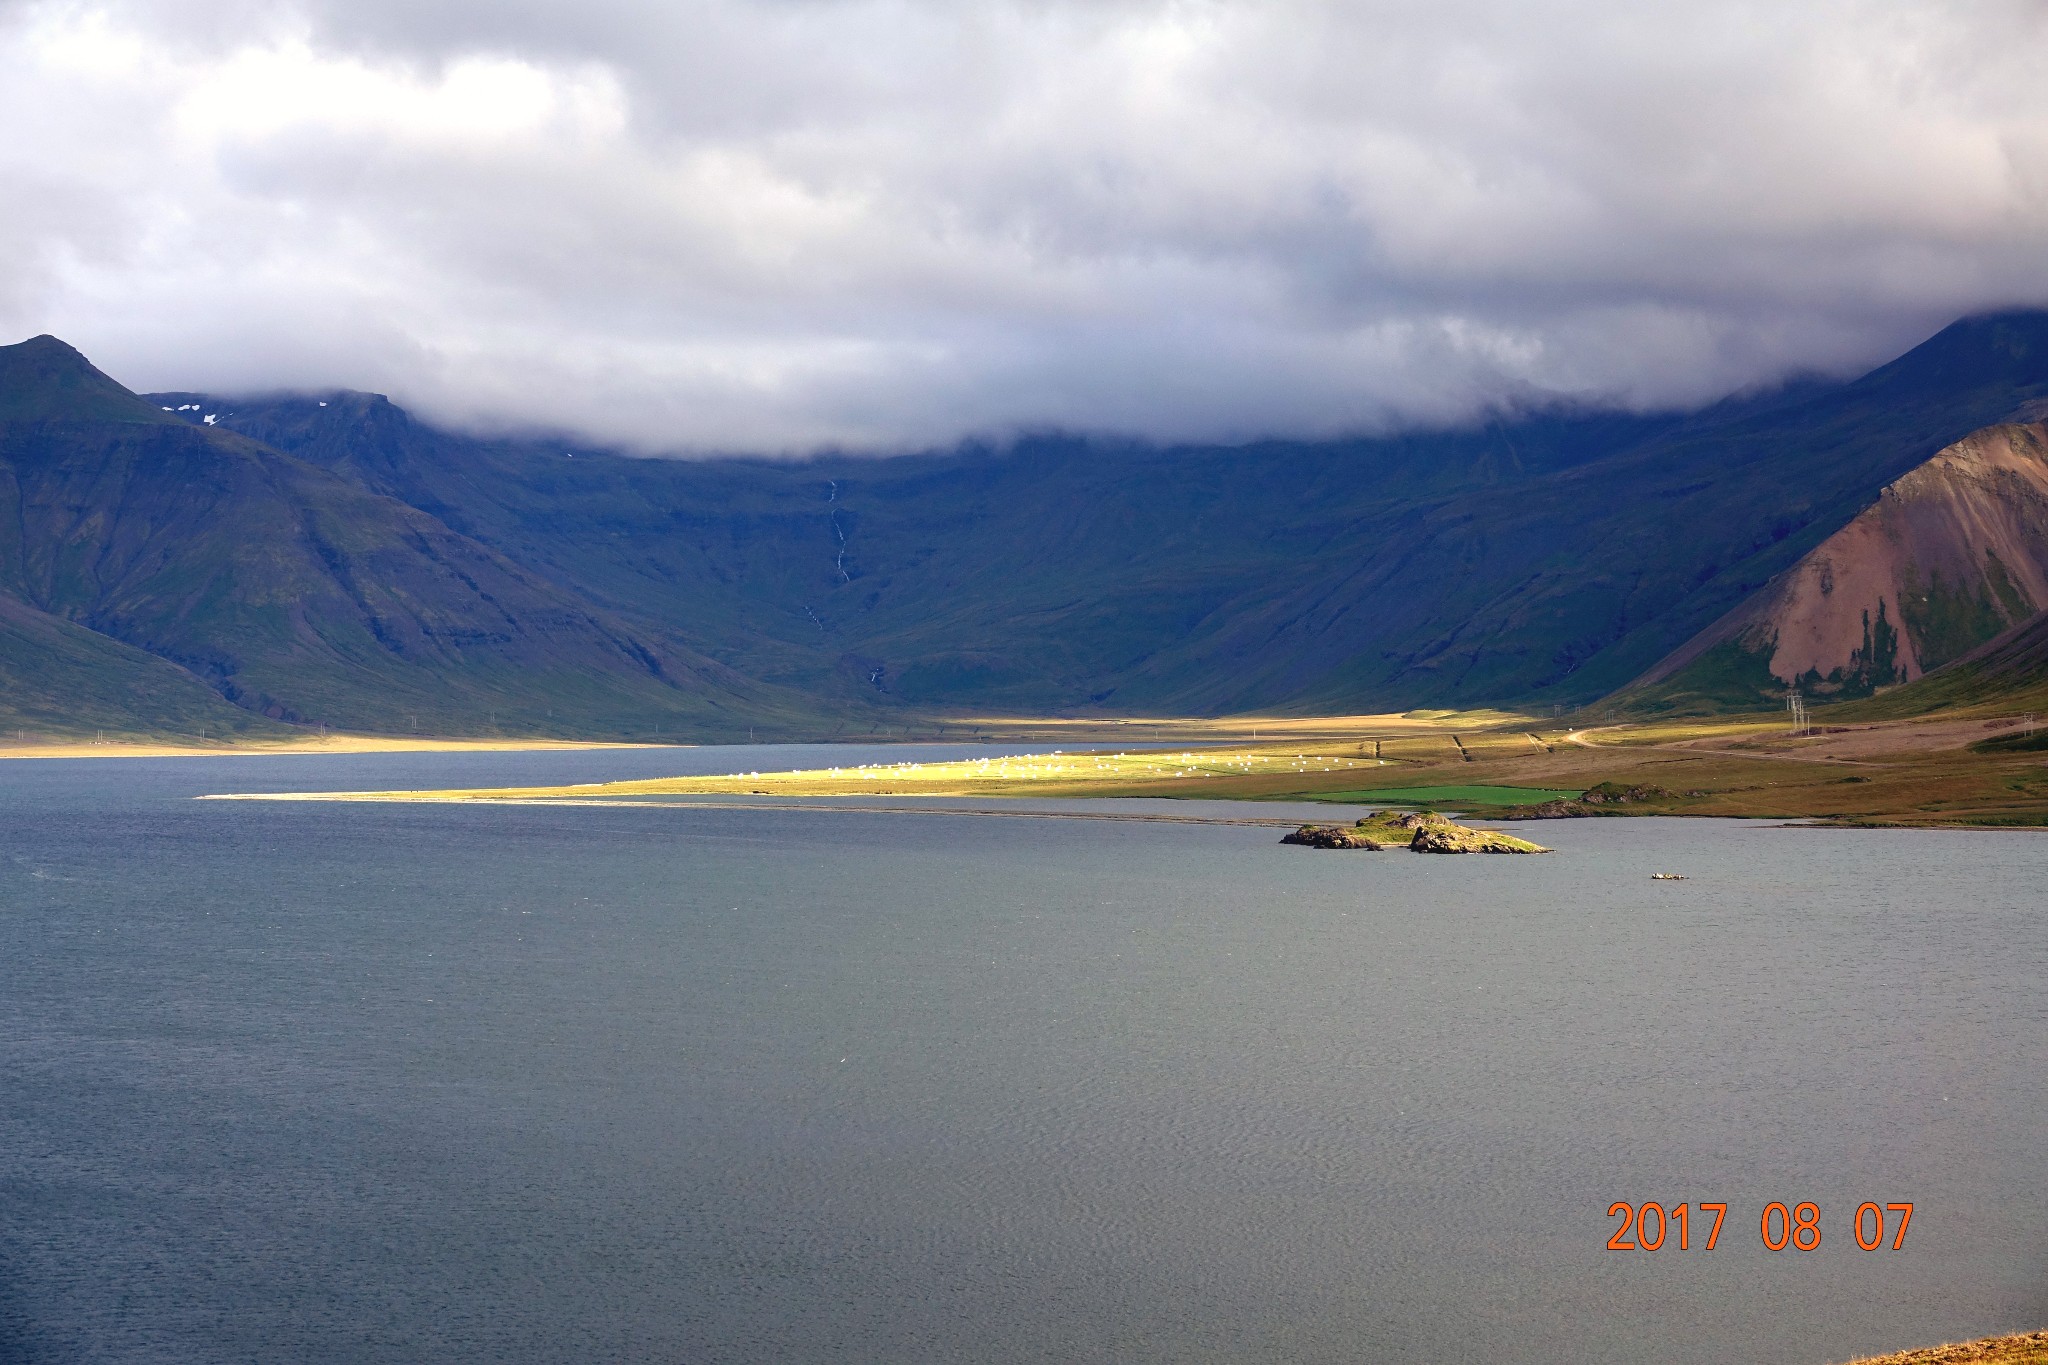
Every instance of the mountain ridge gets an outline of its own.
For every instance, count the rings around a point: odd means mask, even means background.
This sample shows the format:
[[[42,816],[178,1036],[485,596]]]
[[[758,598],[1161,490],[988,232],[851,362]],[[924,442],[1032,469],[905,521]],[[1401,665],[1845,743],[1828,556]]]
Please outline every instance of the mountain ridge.
[[[33,415],[0,422],[0,591],[26,607],[166,660],[240,708],[286,723],[387,730],[480,728],[503,719],[516,727],[611,730],[681,722],[739,727],[763,711],[756,686],[711,662],[654,642],[412,507],[217,425],[186,423],[116,386],[71,349],[33,342],[0,350],[0,410]]]
[[[145,425],[170,425],[179,419],[133,393],[96,368],[75,348],[48,333],[0,348],[0,422],[121,422]]]
[[[1853,697],[1914,680],[1966,654],[2048,606],[2048,424],[2000,423],[1972,432],[1889,483],[1853,519],[1754,595],[1647,672],[1635,686],[1675,693],[1721,690],[1724,700],[1735,705],[1796,687],[1815,697]]]
[[[671,630],[738,671],[809,694],[886,707],[1190,712],[1590,700],[1631,682],[1847,522],[1876,490],[1965,433],[2048,391],[2048,313],[1965,318],[1889,364],[1847,383],[1809,380],[1677,415],[1548,414],[1466,430],[1334,442],[1155,448],[1047,437],[989,449],[878,459],[655,461],[538,439],[474,438],[439,430],[370,395],[221,400],[221,421],[387,491],[639,623]]]
[[[910,715],[1299,712],[1593,701],[1640,677],[1847,527],[1881,490],[1986,423],[2048,397],[2048,312],[1966,318],[1867,376],[1735,396],[1692,414],[1540,413],[1466,429],[1325,442],[1158,448],[1057,436],[905,457],[658,461],[542,438],[481,438],[435,428],[379,396],[346,392],[241,398],[131,394],[53,338],[1,350],[0,433],[0,589],[28,608],[176,663],[228,701],[288,723],[621,735],[775,723],[783,733]]]

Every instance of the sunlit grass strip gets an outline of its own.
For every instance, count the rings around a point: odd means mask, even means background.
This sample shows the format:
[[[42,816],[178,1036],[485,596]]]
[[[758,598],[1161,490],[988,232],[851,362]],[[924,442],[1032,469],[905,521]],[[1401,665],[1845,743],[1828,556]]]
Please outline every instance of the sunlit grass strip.
[[[1219,779],[1306,779],[1319,783],[1337,777],[1382,771],[1385,765],[1370,757],[1315,753],[1305,748],[1268,751],[1245,749],[1017,754],[967,760],[853,765],[813,769],[690,776],[559,786],[329,794],[360,799],[411,800],[574,798],[704,795],[833,796],[894,795],[983,795],[1078,794],[1090,789],[1171,788],[1185,782],[1191,791]]]
[[[1125,743],[1164,742],[1211,747],[1223,744],[1286,742],[1316,743],[1345,739],[1440,735],[1453,730],[1479,732],[1506,726],[1523,727],[1535,722],[1519,712],[1485,708],[1460,711],[1430,709],[1398,713],[1363,713],[1343,715],[1238,715],[1223,717],[1093,717],[1057,718],[990,715],[954,715],[943,718],[948,730],[986,731],[1013,741],[1022,736],[1042,736],[1052,743],[1068,739],[1093,746]]]
[[[1882,751],[1883,763],[1804,754],[1793,744],[1747,739],[1764,731],[1760,717],[1737,722],[1644,724],[1619,733],[1650,742],[1611,742],[1612,731],[1535,728],[1475,744],[1472,731],[1397,739],[1291,740],[1275,743],[1001,754],[968,760],[855,764],[788,771],[754,771],[567,786],[306,794],[303,799],[401,802],[719,797],[796,798],[1156,798],[1346,802],[1366,806],[1408,804],[1480,811],[1505,796],[1573,794],[1604,782],[1653,788],[1667,795],[1601,813],[1815,819],[1844,825],[2048,827],[2048,775],[2037,754],[1984,754],[1957,747],[1977,732],[1954,735],[1948,749],[1913,748],[1914,734],[1900,732],[1901,749]],[[728,750],[722,756],[740,762],[756,751]]]
[[[1565,732],[1562,738],[1576,737],[1585,742],[1604,745],[1659,744],[1667,745],[1692,741],[1774,737],[1786,734],[1790,721],[1780,716],[1745,715],[1737,717],[1689,719],[1607,725]]]
[[[1250,776],[1302,776],[1376,770],[1382,765],[1370,758],[1246,749],[1206,751],[1093,752],[1008,755],[934,762],[907,761],[802,770],[680,777],[606,784],[561,790],[613,794],[761,794],[776,795],[955,794],[1037,787],[1122,786]]]
[[[1024,819],[1051,821],[1086,821],[1288,829],[1299,828],[1299,818],[1201,815],[1128,810],[1100,811],[944,805],[825,804],[798,800],[757,801],[595,797],[508,797],[429,792],[363,792],[289,793],[208,794],[194,799],[210,801],[303,802],[380,802],[405,798],[440,804],[482,804],[517,807],[683,811],[794,812],[868,815]]]

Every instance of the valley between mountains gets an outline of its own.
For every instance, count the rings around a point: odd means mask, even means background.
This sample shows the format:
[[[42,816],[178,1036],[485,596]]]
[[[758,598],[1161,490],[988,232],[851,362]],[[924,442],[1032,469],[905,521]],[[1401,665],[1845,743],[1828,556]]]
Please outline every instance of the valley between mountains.
[[[2039,809],[2029,712],[2048,696],[2048,313],[1969,318],[1852,382],[1808,380],[1686,414],[1530,411],[1460,431],[1179,449],[1050,435],[890,458],[656,459],[545,436],[480,436],[440,428],[373,394],[133,394],[55,337],[0,348],[0,721],[20,745],[94,737],[190,744],[293,744],[330,735],[667,742],[895,737],[1108,739],[1141,716],[1173,742],[1275,740],[1401,769],[1379,785],[1575,790],[1622,778],[1675,793],[1642,808],[1860,819],[2018,820]],[[1815,733],[1787,735],[1783,709],[1793,690],[1814,707]],[[1864,759],[1824,755],[1829,731],[1877,744]],[[1699,770],[1682,783],[1636,780],[1674,762]]]

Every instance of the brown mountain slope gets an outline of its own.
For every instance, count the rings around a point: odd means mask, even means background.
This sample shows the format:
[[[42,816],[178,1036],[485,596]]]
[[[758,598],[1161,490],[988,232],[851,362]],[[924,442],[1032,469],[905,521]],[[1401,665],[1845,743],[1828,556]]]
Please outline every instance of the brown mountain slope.
[[[1848,721],[1916,716],[1939,710],[2015,717],[2028,709],[2048,714],[2048,611],[2044,611],[1911,684],[1830,712]],[[2003,736],[1994,748],[2048,748],[2048,731]]]
[[[166,660],[231,703],[278,720],[372,730],[511,730],[617,734],[733,731],[757,717],[757,688],[718,665],[630,627],[420,511],[235,433],[166,419],[52,338],[0,349],[0,589],[36,612]],[[58,639],[37,622],[7,638],[7,669],[24,680],[66,672],[48,652]],[[67,700],[42,694],[36,708],[63,715]]]
[[[1990,426],[1958,441],[1884,488],[1878,500],[1731,613],[1649,671],[1637,684],[1645,696],[1750,701],[1798,686],[1810,695],[1852,697],[1913,680],[1962,656],[2048,606],[2048,423]]]

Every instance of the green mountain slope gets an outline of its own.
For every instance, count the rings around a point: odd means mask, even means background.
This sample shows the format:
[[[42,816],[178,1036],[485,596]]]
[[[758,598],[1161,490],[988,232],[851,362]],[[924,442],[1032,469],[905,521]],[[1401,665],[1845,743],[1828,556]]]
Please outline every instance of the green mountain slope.
[[[385,731],[644,734],[689,727],[728,735],[771,709],[760,690],[719,665],[639,632],[412,507],[219,427],[186,424],[125,393],[62,344],[43,339],[0,349],[0,411],[18,415],[0,422],[0,591],[37,612],[167,661],[236,706],[283,722]],[[64,713],[66,658],[90,670],[76,634],[22,629],[7,638],[7,667],[41,711]],[[178,710],[182,685],[165,682],[161,696]],[[133,659],[107,664],[108,687]]]
[[[44,334],[11,346],[0,346],[0,423],[55,421],[156,425],[177,425],[180,419],[128,390],[90,364],[81,354],[60,339]]]
[[[204,738],[261,737],[288,733],[288,728],[232,704],[195,677],[165,660],[33,608],[6,593],[0,593],[0,740],[12,738],[17,730],[36,735],[88,736],[97,730],[123,735],[174,735]]]
[[[643,460],[546,440],[481,440],[435,429],[372,395],[204,401],[228,425],[426,512],[609,611],[748,674],[817,695],[934,708],[1223,712],[1256,708],[1345,709],[1594,699],[1634,679],[1847,523],[1882,487],[1953,441],[2048,392],[2048,314],[2017,313],[1962,321],[1893,363],[1850,383],[1807,382],[1680,416],[1551,413],[1462,431],[1373,440],[1162,450],[1056,438],[888,460],[830,458],[794,463]]]

